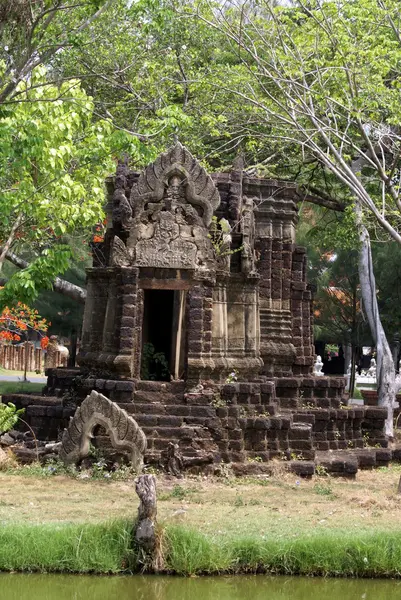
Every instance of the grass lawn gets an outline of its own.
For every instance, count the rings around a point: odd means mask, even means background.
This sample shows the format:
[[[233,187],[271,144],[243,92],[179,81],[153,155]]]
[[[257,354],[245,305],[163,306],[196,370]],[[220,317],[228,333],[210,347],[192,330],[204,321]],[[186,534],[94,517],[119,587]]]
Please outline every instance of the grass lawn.
[[[0,375],[9,376],[16,376],[20,377],[23,376],[24,372],[23,370],[13,370],[5,369],[2,367],[0,367]],[[28,371],[27,374],[28,379],[38,377],[44,377],[44,373],[39,374],[34,371],[32,372]]]
[[[401,530],[400,498],[396,493],[401,466],[395,465],[388,468],[359,472],[355,480],[317,476],[310,480],[297,479],[295,475],[283,473],[269,479],[232,479],[188,478],[181,480],[158,476],[158,513],[160,521],[193,527],[198,531],[224,538],[241,535],[281,538],[307,536],[326,531],[342,531]],[[0,523],[101,522],[107,519],[135,517],[138,502],[133,480],[122,481],[79,480],[62,476],[42,477],[0,473]]]
[[[4,394],[19,393],[24,393],[28,392],[41,394],[45,384],[38,382],[31,382],[15,381],[17,382],[9,381],[0,381],[0,397]]]
[[[163,556],[162,570],[183,575],[266,571],[272,573],[376,577],[401,577],[401,517],[396,489],[401,470],[399,465],[376,471],[360,472],[355,481],[317,477],[309,481],[301,480],[277,468],[276,476],[266,479],[235,479],[187,478],[181,480],[158,476],[158,517],[161,528]],[[121,572],[127,569],[141,570],[140,556],[131,544],[131,528],[136,516],[138,501],[134,488],[134,481],[109,481],[70,478],[66,476],[36,476],[34,467],[0,473],[0,570],[32,570],[89,572]]]

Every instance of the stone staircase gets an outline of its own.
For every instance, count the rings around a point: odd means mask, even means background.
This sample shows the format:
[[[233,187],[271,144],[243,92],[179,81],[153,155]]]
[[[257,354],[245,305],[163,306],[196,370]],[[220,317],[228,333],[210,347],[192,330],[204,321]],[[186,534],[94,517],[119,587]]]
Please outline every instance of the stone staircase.
[[[254,461],[265,463],[275,458],[301,462],[314,461],[318,452],[331,452],[361,450],[368,446],[386,449],[387,441],[383,433],[386,410],[378,407],[344,407],[340,405],[338,387],[335,382],[314,381],[314,387],[308,387],[300,378],[285,378],[269,381],[247,383],[237,382],[204,389],[198,393],[186,393],[184,381],[166,382],[88,379],[81,383],[82,397],[94,389],[104,394],[133,416],[146,435],[148,446],[146,461],[155,464],[159,463],[161,453],[172,442],[177,443],[182,454],[188,458],[212,454],[216,462],[245,463]],[[40,439],[55,440],[67,425],[76,408],[68,396],[64,396],[76,371],[66,369],[64,378],[57,377],[55,386],[50,376],[46,396],[30,395],[8,395],[3,400],[14,402],[18,408],[25,408],[25,419]],[[383,453],[378,460],[385,461],[387,454]]]

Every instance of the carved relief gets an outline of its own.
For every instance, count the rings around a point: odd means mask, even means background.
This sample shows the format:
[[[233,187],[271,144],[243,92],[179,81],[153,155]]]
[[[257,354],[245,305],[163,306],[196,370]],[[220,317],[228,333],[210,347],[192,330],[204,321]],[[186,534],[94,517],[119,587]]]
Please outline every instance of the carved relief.
[[[130,266],[131,262],[131,258],[127,248],[122,240],[116,235],[113,240],[112,249],[111,264],[114,266],[121,266],[123,267]]]
[[[140,472],[143,464],[143,457],[147,446],[146,437],[134,419],[116,404],[101,394],[93,390],[85,399],[75,413],[62,437],[62,444],[59,455],[61,460],[68,464],[78,463],[89,454],[90,442],[95,426],[99,425],[106,429],[113,447],[118,453],[125,454],[135,469]]]
[[[129,172],[127,165],[121,162],[118,164],[115,181],[115,190],[113,196],[113,223],[121,225],[124,228],[128,228],[130,224],[132,215],[132,209],[125,192],[128,172]]]
[[[133,187],[130,198],[133,215],[130,228],[130,234],[127,244],[134,265],[184,269],[210,270],[215,268],[213,248],[207,232],[214,212],[220,201],[218,192],[212,180],[201,166],[181,144],[177,144],[174,148],[162,155],[151,165],[144,170]]]
[[[159,156],[154,163],[150,165],[143,171],[131,192],[130,201],[134,213],[134,217],[143,212],[147,202],[154,202],[159,203],[163,200],[166,186],[175,175],[175,180],[171,184],[168,194],[173,204],[182,196],[182,189],[185,188],[185,196],[186,202],[197,208],[205,226],[209,226],[214,212],[220,203],[220,197],[214,183],[203,167],[196,161],[189,151],[178,142],[173,148]]]

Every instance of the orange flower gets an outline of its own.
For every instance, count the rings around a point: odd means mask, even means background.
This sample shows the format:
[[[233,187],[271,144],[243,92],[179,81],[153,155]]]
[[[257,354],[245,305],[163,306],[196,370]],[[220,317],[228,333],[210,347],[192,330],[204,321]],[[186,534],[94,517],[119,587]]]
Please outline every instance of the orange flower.
[[[47,348],[49,342],[49,338],[48,336],[44,336],[41,340],[40,343],[41,347],[43,350]]]

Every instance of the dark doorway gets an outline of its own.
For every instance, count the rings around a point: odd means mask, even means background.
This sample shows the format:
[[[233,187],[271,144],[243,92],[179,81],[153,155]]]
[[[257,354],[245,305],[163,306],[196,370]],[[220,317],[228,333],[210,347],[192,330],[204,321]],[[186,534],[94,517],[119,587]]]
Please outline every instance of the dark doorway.
[[[144,307],[142,329],[142,343],[141,378],[145,380],[166,381],[183,378],[186,367],[186,335],[185,318],[186,292],[181,290],[144,290]]]
[[[173,312],[174,302],[174,290],[144,290],[144,306],[142,336],[142,347],[141,378],[160,381],[169,381],[171,360]]]

